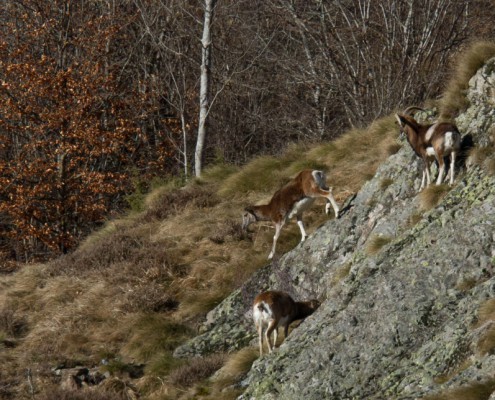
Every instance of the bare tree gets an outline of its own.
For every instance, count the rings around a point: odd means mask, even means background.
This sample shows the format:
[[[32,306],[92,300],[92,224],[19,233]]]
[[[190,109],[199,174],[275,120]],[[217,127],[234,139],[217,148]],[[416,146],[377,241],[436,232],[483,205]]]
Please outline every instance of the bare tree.
[[[202,49],[201,76],[200,79],[200,106],[197,141],[195,152],[195,174],[197,177],[201,176],[203,151],[207,127],[206,126],[210,103],[209,95],[210,91],[211,60],[212,38],[211,30],[212,28],[213,17],[216,0],[205,0],[203,31],[202,40],[201,39]]]

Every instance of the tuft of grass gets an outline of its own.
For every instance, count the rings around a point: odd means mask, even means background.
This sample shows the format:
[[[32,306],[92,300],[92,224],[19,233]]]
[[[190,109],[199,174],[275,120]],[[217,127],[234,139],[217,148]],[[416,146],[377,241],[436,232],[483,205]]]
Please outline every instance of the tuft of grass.
[[[491,156],[493,155],[493,153],[494,149],[490,146],[487,146],[483,147],[473,147],[469,152],[469,159],[472,164],[482,166],[485,161]]]
[[[154,220],[163,220],[182,211],[187,207],[202,209],[214,207],[219,201],[210,187],[196,184],[191,184],[171,191],[166,188],[159,188],[152,192],[146,201],[147,205],[143,218],[146,222]]]
[[[422,191],[419,195],[420,207],[423,211],[427,211],[437,206],[445,195],[447,194],[450,189],[449,185],[445,184],[439,185],[431,184]]]
[[[480,355],[493,354],[495,349],[495,327],[490,327],[492,328],[488,329],[478,341],[476,347]]]
[[[259,357],[259,349],[256,347],[246,347],[237,352],[236,352],[229,356],[224,365],[213,378],[216,387],[220,389],[234,384],[243,378],[249,371],[253,363]]]
[[[380,182],[380,188],[382,191],[385,190],[394,182],[393,179],[389,178],[383,178]]]
[[[459,281],[456,285],[456,289],[463,292],[466,292],[470,290],[476,286],[478,282],[478,280],[472,277],[465,277],[465,278]]]
[[[433,380],[434,380],[435,383],[440,385],[446,383],[473,365],[473,360],[469,357],[467,357],[459,363],[456,367],[451,369],[446,373],[444,373],[440,375],[435,376]]]
[[[228,219],[221,221],[217,229],[213,231],[209,239],[213,242],[219,244],[223,244],[229,241],[239,241],[243,240],[247,238],[246,232],[242,228],[240,217],[238,220]]]
[[[474,147],[469,150],[468,157],[469,163],[480,166],[487,174],[491,176],[495,175],[495,132],[492,132],[490,136],[490,141],[488,145],[481,147]]]
[[[406,225],[408,229],[410,229],[414,227],[422,218],[422,213],[419,212],[415,212],[408,217]]]
[[[206,168],[203,172],[201,176],[202,180],[208,183],[221,183],[230,176],[239,171],[239,168],[233,165],[223,164],[217,164],[213,166]]]
[[[378,253],[384,246],[391,242],[393,238],[386,236],[379,235],[375,235],[369,239],[368,243],[366,247],[366,253],[369,255],[374,255]]]
[[[264,156],[255,159],[248,164],[241,170],[237,173],[229,176],[220,186],[218,193],[222,198],[228,198],[245,194],[252,191],[261,192],[267,192],[272,191],[276,188],[280,187],[286,178],[280,172],[288,166],[288,162],[281,159],[269,156]]]
[[[349,262],[344,264],[337,268],[331,279],[331,280],[330,284],[332,288],[334,286],[344,279],[349,275],[352,265],[352,264],[353,263]]]
[[[57,388],[52,388],[48,390],[36,395],[36,400],[123,400],[133,398],[126,395],[109,390],[98,388],[97,390],[93,389],[80,389],[72,390]]]
[[[214,289],[200,290],[195,291],[191,290],[184,296],[179,306],[178,313],[179,316],[183,316],[191,319],[196,317],[205,315],[219,304],[224,299],[230,294],[230,290],[228,286],[224,285],[223,287],[219,287]]]
[[[386,154],[390,156],[398,152],[402,147],[402,146],[400,143],[396,142],[388,145],[388,146],[386,149]]]
[[[480,355],[492,354],[495,348],[495,326],[490,326],[487,331],[483,333],[483,334],[478,341],[476,347]],[[495,321],[495,299],[489,299],[483,303],[480,307],[478,311],[478,319],[473,328],[478,328],[486,323],[491,321]]]
[[[187,339],[193,336],[194,331],[186,325],[172,322],[164,316],[160,314],[153,314],[149,314],[139,315],[136,320],[129,329],[133,333],[123,350],[124,354],[134,358],[137,362],[141,362],[145,363],[162,354],[168,354]]]
[[[268,157],[260,157],[255,159],[238,172],[231,175],[222,183],[217,194],[222,198],[230,198],[252,192],[265,193],[272,193],[279,188],[291,177],[306,168],[323,169],[327,174],[328,184],[333,187],[338,187],[349,193],[353,193],[358,190],[365,181],[372,177],[378,166],[384,158],[397,151],[400,147],[395,140],[398,134],[394,116],[390,115],[375,121],[367,129],[354,129],[347,132],[338,139],[329,143],[321,144],[307,149],[302,146],[290,146],[280,158]],[[339,195],[336,190],[334,194],[339,199]],[[352,155],[348,152],[352,147]]]
[[[226,356],[223,354],[215,354],[202,358],[200,357],[187,360],[187,363],[174,370],[168,377],[168,379],[171,383],[174,386],[182,388],[188,388],[209,377],[215,372],[221,368],[225,362]]]
[[[383,159],[397,151],[400,147],[397,142],[398,130],[395,124],[394,115],[390,115],[375,121],[365,129],[352,129],[336,140],[329,143],[322,144],[308,151],[308,157],[316,160],[327,166],[329,185],[339,189],[334,191],[334,195],[339,198],[339,191],[349,194],[354,193],[361,187],[364,182],[372,177]]]
[[[460,54],[456,62],[454,71],[447,85],[447,87],[440,102],[440,119],[452,119],[461,111],[467,107],[468,103],[466,96],[466,91],[468,88],[469,81],[479,68],[480,68],[491,58],[495,56],[495,43],[488,41],[479,41],[474,43],[465,51]]]
[[[4,309],[0,311],[0,341],[3,341],[6,337],[18,338],[22,336],[26,333],[28,329],[27,322],[24,317],[17,315],[13,310],[9,309]],[[2,340],[2,334],[3,332],[4,339]]]
[[[495,389],[495,379],[490,379],[483,382],[472,382],[468,384],[454,389],[450,389],[438,394],[430,395],[422,398],[421,400],[488,400],[490,396]]]

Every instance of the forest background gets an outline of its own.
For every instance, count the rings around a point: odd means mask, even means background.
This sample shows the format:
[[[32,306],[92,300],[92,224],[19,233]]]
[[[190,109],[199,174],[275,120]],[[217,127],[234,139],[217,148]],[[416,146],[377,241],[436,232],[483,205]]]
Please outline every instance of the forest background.
[[[314,0],[86,0],[10,0],[0,5],[0,254],[2,269],[12,268],[16,263],[44,260],[73,249],[88,233],[112,215],[140,203],[132,200],[152,188],[155,182],[172,179],[182,182],[200,174],[194,154],[198,147],[201,72],[208,72],[205,139],[200,158],[205,167],[220,163],[240,165],[260,154],[280,154],[289,143],[314,143],[333,140],[350,127],[362,127],[394,110],[437,97],[451,70],[454,55],[474,40],[494,38],[494,1],[418,0],[342,0],[336,1]]]

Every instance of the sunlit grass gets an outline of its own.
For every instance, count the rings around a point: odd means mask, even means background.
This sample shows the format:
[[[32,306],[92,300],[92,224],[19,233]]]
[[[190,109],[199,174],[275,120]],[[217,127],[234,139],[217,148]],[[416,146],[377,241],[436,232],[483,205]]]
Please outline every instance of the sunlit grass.
[[[443,198],[450,190],[450,186],[446,184],[438,185],[432,184],[427,187],[419,194],[420,208],[425,211],[429,210],[437,206]]]
[[[440,102],[440,117],[443,119],[451,119],[454,117],[468,105],[466,95],[466,91],[468,87],[469,81],[476,71],[484,65],[486,61],[495,56],[495,42],[481,41],[475,42],[466,50],[461,53],[457,59],[454,71],[448,83]]]
[[[378,253],[382,248],[391,242],[393,238],[392,238],[388,236],[376,235],[371,237],[368,241],[366,248],[366,253],[369,255],[374,255]]]

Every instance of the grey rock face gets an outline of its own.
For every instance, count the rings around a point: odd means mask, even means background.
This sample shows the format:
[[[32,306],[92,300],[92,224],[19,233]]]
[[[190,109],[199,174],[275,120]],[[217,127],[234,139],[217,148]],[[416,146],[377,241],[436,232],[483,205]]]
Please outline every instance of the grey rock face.
[[[235,292],[210,314],[204,333],[176,350],[176,356],[194,356],[216,351],[230,351],[246,345],[256,337],[250,314],[251,301],[258,292],[267,288],[286,290],[297,299],[317,296],[326,300],[317,312],[305,320],[273,354],[264,356],[255,362],[247,379],[243,399],[413,399],[433,393],[491,379],[495,371],[495,357],[478,349],[480,341],[495,323],[476,324],[479,307],[495,295],[495,178],[477,167],[471,167],[457,175],[456,182],[437,207],[425,212],[420,210],[416,196],[421,176],[421,163],[406,144],[398,153],[390,157],[352,200],[342,218],[327,222],[302,244],[281,258],[280,262],[265,267],[240,290]],[[494,58],[471,80],[469,96],[471,106],[457,121],[462,134],[471,134],[476,144],[488,144],[490,131],[495,123]],[[371,253],[369,245],[377,238],[382,238],[380,247]]]

